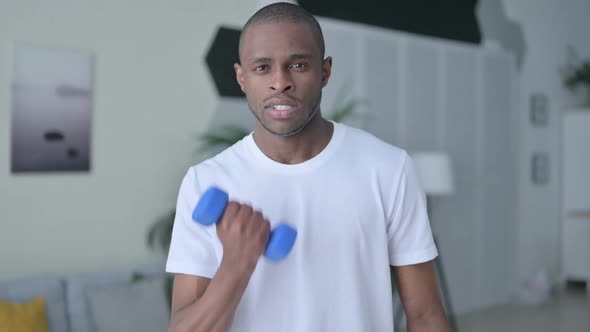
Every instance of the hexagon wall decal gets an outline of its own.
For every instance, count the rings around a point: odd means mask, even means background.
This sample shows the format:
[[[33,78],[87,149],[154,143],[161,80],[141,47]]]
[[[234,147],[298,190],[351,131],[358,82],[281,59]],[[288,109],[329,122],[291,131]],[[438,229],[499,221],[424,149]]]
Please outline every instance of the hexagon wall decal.
[[[245,97],[236,80],[235,73],[233,65],[239,61],[239,56],[238,49],[241,30],[224,27],[219,27],[208,52],[206,56],[206,62],[211,75],[214,81],[218,94],[222,97]]]

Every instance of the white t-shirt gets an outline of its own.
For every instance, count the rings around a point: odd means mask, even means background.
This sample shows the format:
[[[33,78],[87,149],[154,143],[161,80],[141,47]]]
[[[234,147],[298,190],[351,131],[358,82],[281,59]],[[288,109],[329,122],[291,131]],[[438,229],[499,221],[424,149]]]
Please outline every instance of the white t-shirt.
[[[214,157],[190,168],[181,185],[166,270],[171,273],[180,273],[213,278],[221,262],[223,251],[214,226],[207,227],[196,223],[190,217],[200,196],[208,187],[215,185],[227,191],[231,200],[249,204],[263,213],[273,226],[280,222],[286,222],[297,229],[297,239],[289,255],[279,264],[260,259],[234,315],[229,331],[276,332],[393,331],[392,296],[389,265],[399,266],[420,263],[434,259],[437,255],[425,207],[425,195],[420,187],[411,161],[406,152],[386,143],[363,131],[335,122],[333,137],[323,151],[308,161],[293,165],[280,164],[267,157],[254,142],[252,134]]]

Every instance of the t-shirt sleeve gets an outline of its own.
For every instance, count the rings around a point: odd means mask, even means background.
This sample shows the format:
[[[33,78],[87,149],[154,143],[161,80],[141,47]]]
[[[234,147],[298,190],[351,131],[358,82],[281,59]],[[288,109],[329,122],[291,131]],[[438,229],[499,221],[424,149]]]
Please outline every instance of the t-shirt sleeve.
[[[425,194],[420,184],[411,158],[406,154],[399,177],[393,204],[393,208],[388,227],[389,253],[390,265],[397,266],[416,264],[432,260],[437,257],[438,253],[433,238],[426,207],[426,199]]]
[[[194,168],[191,168],[184,177],[181,184],[178,196],[174,223],[169,251],[166,266],[166,271],[170,273],[177,273],[195,275],[208,278],[212,278],[216,272],[219,266],[219,261],[216,250],[216,243],[217,239],[214,235],[215,227],[213,226],[208,227],[197,224],[192,219],[192,213],[200,195],[200,190]]]

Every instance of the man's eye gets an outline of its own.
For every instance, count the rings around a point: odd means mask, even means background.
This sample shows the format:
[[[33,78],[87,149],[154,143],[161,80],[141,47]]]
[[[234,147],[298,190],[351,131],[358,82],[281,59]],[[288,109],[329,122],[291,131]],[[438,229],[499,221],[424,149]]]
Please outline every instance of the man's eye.
[[[269,66],[267,65],[262,65],[255,67],[254,70],[257,71],[263,71],[268,70]]]
[[[305,69],[306,67],[307,66],[303,63],[296,63],[290,66],[293,68],[298,69]]]

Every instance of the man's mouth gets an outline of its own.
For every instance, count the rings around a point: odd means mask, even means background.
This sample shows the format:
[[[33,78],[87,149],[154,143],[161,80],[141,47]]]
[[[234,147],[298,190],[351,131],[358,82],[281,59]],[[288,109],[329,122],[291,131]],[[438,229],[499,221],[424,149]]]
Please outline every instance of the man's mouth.
[[[273,105],[269,107],[271,117],[277,119],[286,119],[291,117],[295,114],[297,109],[294,105],[278,104],[277,105]]]
[[[282,111],[286,111],[292,109],[293,107],[289,105],[276,105],[272,106],[272,109]]]

